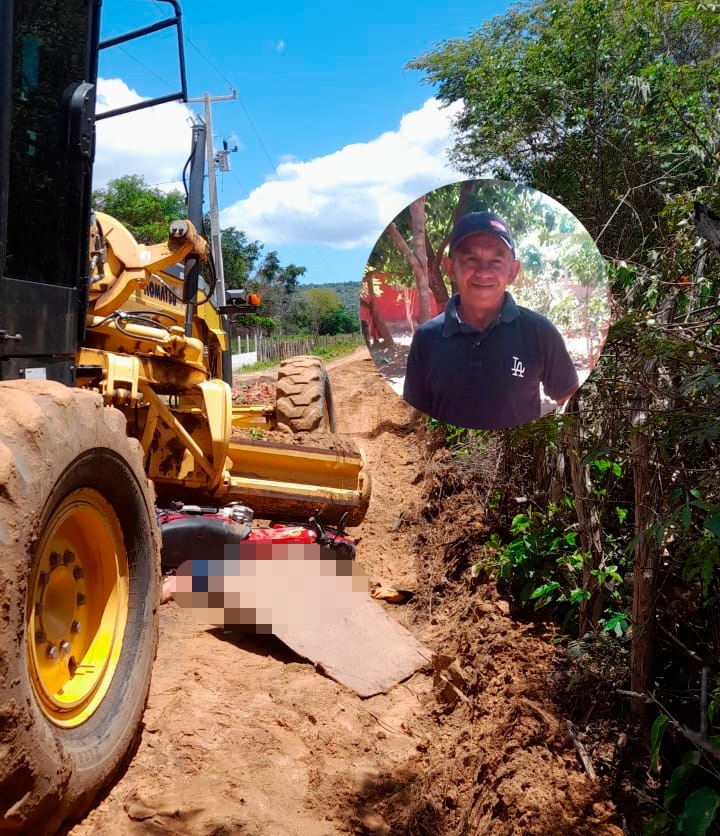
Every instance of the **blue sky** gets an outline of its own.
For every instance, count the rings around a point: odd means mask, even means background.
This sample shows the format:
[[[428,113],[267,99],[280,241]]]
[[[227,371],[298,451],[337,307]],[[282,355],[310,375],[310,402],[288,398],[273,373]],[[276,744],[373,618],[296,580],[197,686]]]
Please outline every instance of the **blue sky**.
[[[239,150],[231,155],[231,173],[216,174],[222,227],[234,226],[278,252],[282,262],[307,266],[306,282],[359,280],[372,245],[387,224],[412,199],[443,184],[463,178],[447,161],[446,152],[451,143],[450,112],[440,108],[420,72],[403,69],[408,62],[444,40],[465,36],[505,8],[507,3],[435,2],[421,6],[401,0],[391,4],[371,0],[361,8],[321,2],[308,7],[280,0],[270,5],[187,0],[182,4],[189,97],[224,96],[237,89],[238,100],[212,104],[212,126],[216,150],[225,138]],[[99,123],[95,187],[123,174],[142,174],[152,186],[177,183],[190,146],[190,112],[203,114],[203,104],[173,104]],[[100,67],[99,99],[108,106],[179,89],[173,35],[168,30],[102,53]],[[105,0],[102,34],[106,38],[169,16],[173,6],[153,0]]]

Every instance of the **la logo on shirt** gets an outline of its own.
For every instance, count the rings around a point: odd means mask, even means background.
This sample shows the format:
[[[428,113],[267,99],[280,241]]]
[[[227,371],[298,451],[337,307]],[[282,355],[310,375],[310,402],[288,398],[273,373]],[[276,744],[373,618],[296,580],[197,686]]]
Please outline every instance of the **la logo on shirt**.
[[[511,370],[513,376],[522,378],[525,372],[525,368],[523,364],[518,357],[514,356],[513,359],[514,362]]]

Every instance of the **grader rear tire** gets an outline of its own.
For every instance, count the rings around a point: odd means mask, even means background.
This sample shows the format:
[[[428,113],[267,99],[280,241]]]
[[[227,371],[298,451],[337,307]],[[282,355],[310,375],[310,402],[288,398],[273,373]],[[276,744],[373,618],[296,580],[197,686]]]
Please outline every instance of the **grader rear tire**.
[[[42,836],[82,816],[125,762],[137,738],[157,646],[160,591],[159,554],[160,539],[156,524],[152,488],[144,474],[139,444],[126,436],[124,419],[120,412],[103,406],[101,396],[43,380],[0,383],[0,830]]]
[[[278,424],[287,426],[294,432],[335,432],[335,419],[328,375],[323,362],[320,358],[312,356],[296,356],[285,360],[280,364],[277,383],[276,420]]]

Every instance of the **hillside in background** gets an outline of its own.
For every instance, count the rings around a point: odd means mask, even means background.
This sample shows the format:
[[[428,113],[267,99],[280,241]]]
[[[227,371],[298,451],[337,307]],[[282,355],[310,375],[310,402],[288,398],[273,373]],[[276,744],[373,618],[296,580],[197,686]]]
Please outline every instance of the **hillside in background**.
[[[361,281],[346,281],[348,282],[326,283],[301,283],[299,287],[301,291],[312,289],[319,289],[330,290],[336,292],[347,311],[353,315],[359,317],[360,295]]]

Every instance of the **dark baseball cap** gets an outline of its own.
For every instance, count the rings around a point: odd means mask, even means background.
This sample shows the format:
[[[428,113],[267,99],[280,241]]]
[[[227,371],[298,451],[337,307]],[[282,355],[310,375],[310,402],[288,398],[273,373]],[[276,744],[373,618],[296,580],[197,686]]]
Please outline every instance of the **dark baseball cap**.
[[[473,212],[465,215],[458,219],[453,229],[450,241],[449,249],[450,255],[460,241],[473,234],[484,232],[495,235],[501,239],[512,252],[515,257],[515,244],[507,222],[496,213],[485,211],[483,212]]]

